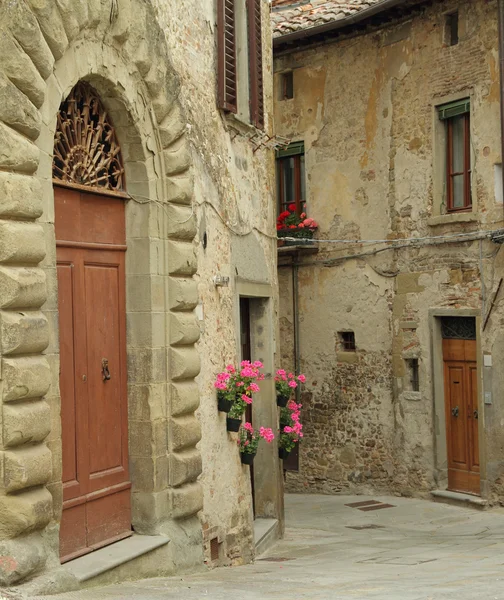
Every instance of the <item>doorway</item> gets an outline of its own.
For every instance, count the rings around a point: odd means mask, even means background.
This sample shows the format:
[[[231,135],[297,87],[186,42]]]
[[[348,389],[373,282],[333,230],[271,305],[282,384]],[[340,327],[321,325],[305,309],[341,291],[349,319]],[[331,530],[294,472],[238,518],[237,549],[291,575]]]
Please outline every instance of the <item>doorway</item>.
[[[245,297],[240,297],[240,336],[241,358],[242,361],[247,360],[252,362],[251,326],[251,320],[250,299]],[[251,487],[253,513],[254,517],[256,513],[255,508],[255,496],[254,473],[254,466],[252,462],[249,468]],[[253,425],[253,414],[252,405],[248,404],[246,409],[245,416],[245,420]]]
[[[445,408],[448,472],[448,490],[480,495],[480,472],[478,426],[478,405],[476,323],[474,317],[443,317],[441,321],[442,347],[444,378]]]

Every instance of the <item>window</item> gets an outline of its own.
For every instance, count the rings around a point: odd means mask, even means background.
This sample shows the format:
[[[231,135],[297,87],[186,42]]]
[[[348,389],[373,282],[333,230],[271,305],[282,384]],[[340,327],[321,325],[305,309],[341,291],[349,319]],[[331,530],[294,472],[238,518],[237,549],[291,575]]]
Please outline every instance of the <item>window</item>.
[[[417,358],[414,358],[405,360],[408,371],[409,378],[408,385],[408,390],[417,392],[420,391],[419,376],[419,362]]]
[[[353,331],[345,331],[338,333],[340,339],[341,347],[343,351],[356,351],[355,335]]]
[[[292,70],[281,74],[281,81],[280,100],[292,99],[294,97],[293,74]]]
[[[218,70],[218,100],[220,108],[245,118],[258,128],[264,128],[263,76],[262,67],[262,0],[236,0],[217,0]]]
[[[459,15],[457,11],[446,16],[445,31],[445,36],[446,44],[450,46],[458,45],[459,39]]]
[[[290,144],[286,149],[277,152],[277,187],[278,213],[285,211],[290,204],[294,204],[298,215],[302,213],[304,209],[303,204],[306,198],[305,193],[305,166],[304,145],[303,141]]]
[[[439,115],[441,120],[445,122],[446,132],[446,196],[448,212],[463,211],[472,210],[471,186],[470,117],[470,101],[466,99],[439,107]]]

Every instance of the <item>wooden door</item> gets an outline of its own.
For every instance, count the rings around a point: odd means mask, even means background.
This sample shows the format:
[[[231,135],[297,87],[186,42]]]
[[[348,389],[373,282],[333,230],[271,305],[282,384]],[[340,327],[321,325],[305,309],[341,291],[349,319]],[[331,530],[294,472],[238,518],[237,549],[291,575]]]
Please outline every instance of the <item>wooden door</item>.
[[[480,495],[480,475],[478,433],[478,400],[477,383],[476,340],[460,339],[443,339],[443,348],[447,442],[448,464],[448,489],[455,491],[465,492]]]
[[[124,202],[120,199],[55,187],[55,220],[57,256],[60,352],[60,381],[63,463],[63,511],[60,530],[60,554],[62,563],[131,534],[130,484],[128,469],[127,400],[125,320],[125,228]]]

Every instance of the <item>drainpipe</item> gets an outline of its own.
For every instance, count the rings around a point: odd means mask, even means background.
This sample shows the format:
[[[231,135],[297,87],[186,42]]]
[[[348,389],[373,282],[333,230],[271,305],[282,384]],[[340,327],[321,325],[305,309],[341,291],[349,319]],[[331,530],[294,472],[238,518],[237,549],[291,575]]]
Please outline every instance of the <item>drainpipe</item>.
[[[498,18],[499,40],[499,54],[500,76],[500,100],[501,122],[501,159],[502,181],[503,186],[502,191],[504,196],[504,0],[497,0],[498,8]],[[503,204],[503,211],[504,209],[504,202]]]
[[[300,371],[300,346],[299,323],[299,290],[298,279],[299,269],[297,255],[292,269],[293,293],[294,333],[294,365],[295,369],[294,373],[297,375]],[[300,400],[300,386],[295,389],[296,401],[298,404]]]

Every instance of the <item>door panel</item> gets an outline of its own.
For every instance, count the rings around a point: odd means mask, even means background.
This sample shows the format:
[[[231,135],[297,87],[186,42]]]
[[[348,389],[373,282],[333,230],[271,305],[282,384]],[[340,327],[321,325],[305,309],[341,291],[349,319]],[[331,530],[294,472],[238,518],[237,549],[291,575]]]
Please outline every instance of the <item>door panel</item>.
[[[60,553],[62,562],[78,556],[131,534],[130,484],[128,471],[127,400],[126,363],[124,206],[121,200],[55,187],[60,342],[60,378],[63,460],[63,511],[60,529]],[[111,378],[103,378],[103,358],[107,360]],[[106,239],[107,227],[110,237]]]
[[[448,487],[452,490],[480,494],[478,432],[478,402],[476,352],[476,340],[444,339],[443,344],[447,446],[448,458]]]

